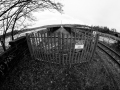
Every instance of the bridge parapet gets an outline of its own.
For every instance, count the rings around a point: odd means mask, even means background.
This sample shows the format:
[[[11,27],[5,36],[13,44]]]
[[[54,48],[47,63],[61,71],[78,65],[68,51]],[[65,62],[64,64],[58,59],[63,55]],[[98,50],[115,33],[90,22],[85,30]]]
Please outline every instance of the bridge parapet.
[[[99,40],[98,38],[99,42],[100,42],[106,45],[119,53],[120,53],[120,38],[109,34],[98,32],[97,33],[99,36]]]
[[[9,71],[10,73],[13,69],[19,62],[21,60],[24,58],[25,54],[29,53],[29,50],[27,44],[26,37],[24,36],[25,37],[21,37],[13,41],[9,42],[10,46],[10,48],[0,55],[0,82],[4,81],[5,77],[9,74]]]

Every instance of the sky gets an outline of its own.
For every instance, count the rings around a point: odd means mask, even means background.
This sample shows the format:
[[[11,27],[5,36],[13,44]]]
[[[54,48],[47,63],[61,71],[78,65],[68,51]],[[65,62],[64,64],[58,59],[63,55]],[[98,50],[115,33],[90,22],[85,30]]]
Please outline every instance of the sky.
[[[106,26],[110,28],[111,30],[111,28],[115,28],[119,33],[120,31],[120,0],[59,0],[63,5],[64,5],[63,10],[64,10],[64,14],[61,15],[59,12],[52,10],[46,10],[48,11],[34,13],[34,14],[37,19],[37,20],[34,24],[33,26],[35,27],[47,24],[64,23],[66,23],[71,24],[71,23],[75,24],[75,23],[79,24],[92,25],[96,26],[97,25],[102,26]],[[57,0],[53,0],[56,2],[59,1]]]

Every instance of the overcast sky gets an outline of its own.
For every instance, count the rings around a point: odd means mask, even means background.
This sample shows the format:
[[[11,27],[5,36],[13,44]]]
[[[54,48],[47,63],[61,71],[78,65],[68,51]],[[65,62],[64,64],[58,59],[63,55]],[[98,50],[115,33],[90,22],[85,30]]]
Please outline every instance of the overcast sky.
[[[74,24],[76,20],[77,23],[89,25],[93,25],[106,26],[110,28],[114,28],[118,30],[120,33],[120,0],[60,0],[60,2],[64,5],[63,10],[64,10],[64,14],[61,16],[61,14],[57,12],[56,14],[56,12],[51,10],[51,11],[52,12],[48,11],[43,12],[35,13],[35,17],[36,16],[38,21],[37,21],[35,26],[43,25],[44,24],[53,23],[58,22],[55,20],[59,18],[59,17],[63,17],[61,18],[67,20],[62,22],[62,23],[64,22],[69,23],[73,23],[71,22],[74,18],[74,22],[73,22]],[[52,21],[53,19],[53,22]]]

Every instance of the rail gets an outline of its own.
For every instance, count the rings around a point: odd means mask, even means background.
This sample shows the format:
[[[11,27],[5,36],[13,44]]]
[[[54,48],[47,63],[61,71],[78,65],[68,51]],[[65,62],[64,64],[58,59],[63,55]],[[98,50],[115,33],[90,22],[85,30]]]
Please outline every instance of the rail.
[[[98,42],[98,48],[104,52],[111,58],[112,58],[113,62],[116,63],[120,68],[120,55],[115,51],[109,47],[104,44],[100,42]]]
[[[114,45],[118,42],[120,41],[120,38],[107,34],[99,32],[97,32],[97,33],[99,37],[98,41],[98,45],[97,45],[99,49],[101,49],[103,51],[112,58],[114,62],[118,64],[120,67],[120,54],[115,50]]]

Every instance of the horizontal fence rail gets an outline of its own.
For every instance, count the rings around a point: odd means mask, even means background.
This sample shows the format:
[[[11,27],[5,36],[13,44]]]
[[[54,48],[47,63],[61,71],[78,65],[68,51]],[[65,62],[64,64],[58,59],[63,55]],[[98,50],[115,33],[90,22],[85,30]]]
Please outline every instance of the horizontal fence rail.
[[[84,33],[79,31],[78,33],[78,29],[74,29],[71,31],[74,31],[74,35],[73,33],[67,33],[67,30],[61,33],[62,29],[61,31],[55,31],[54,33],[50,33],[49,30],[42,30],[37,32],[29,33],[31,34],[26,34],[27,40],[29,47],[30,52],[32,57],[35,59],[37,59],[43,61],[54,63],[65,65],[78,64],[78,63],[87,62],[91,60],[93,56],[95,49],[95,48],[97,44],[97,38],[98,40],[97,34],[95,35],[92,34],[94,33],[84,32]]]

